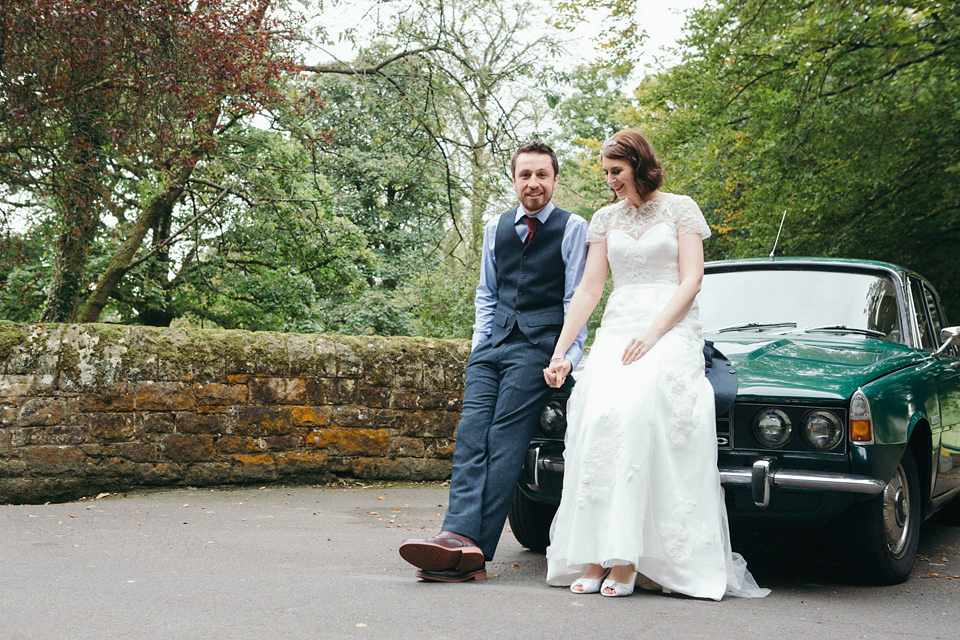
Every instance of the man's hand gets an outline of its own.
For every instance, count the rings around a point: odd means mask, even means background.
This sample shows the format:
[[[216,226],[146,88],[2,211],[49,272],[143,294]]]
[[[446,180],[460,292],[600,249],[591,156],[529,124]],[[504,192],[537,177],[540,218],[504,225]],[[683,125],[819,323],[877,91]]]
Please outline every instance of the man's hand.
[[[543,371],[546,384],[551,387],[559,388],[564,384],[566,377],[572,369],[572,364],[568,359],[552,359],[548,366]]]

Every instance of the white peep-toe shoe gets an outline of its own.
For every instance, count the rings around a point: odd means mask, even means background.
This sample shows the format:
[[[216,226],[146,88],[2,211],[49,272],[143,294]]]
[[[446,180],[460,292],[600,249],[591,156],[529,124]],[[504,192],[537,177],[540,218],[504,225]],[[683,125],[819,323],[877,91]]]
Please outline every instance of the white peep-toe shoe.
[[[590,594],[600,592],[601,586],[609,572],[609,569],[604,572],[602,576],[596,579],[579,578],[570,585],[570,591],[576,594]],[[580,587],[580,589],[575,589],[575,587]]]
[[[632,579],[627,583],[620,583],[610,579],[604,580],[600,591],[602,596],[609,597],[620,597],[629,596],[633,594],[638,573],[634,572]],[[612,590],[612,594],[607,592],[608,589]]]

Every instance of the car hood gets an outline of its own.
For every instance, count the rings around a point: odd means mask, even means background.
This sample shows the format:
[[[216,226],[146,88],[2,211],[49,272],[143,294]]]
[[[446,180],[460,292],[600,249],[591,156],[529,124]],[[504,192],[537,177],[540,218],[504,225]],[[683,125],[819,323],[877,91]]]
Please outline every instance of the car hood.
[[[852,337],[817,339],[774,337],[758,334],[731,336],[727,334],[708,334],[704,337],[714,341],[716,348],[729,358],[738,375],[739,386],[737,396],[740,401],[774,397],[781,398],[846,400],[860,387],[888,373],[923,361],[926,357],[924,353],[900,344]]]

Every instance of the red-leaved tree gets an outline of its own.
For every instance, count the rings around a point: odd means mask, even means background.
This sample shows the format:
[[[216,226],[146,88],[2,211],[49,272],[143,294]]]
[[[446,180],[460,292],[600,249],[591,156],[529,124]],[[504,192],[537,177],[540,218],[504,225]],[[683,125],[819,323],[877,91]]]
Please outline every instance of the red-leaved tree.
[[[277,19],[277,3],[269,0],[0,0],[0,182],[23,196],[42,199],[59,214],[60,233],[43,320],[96,322],[111,293],[126,273],[149,232],[153,231],[153,251],[164,251],[174,207],[185,190],[198,164],[211,155],[223,133],[244,117],[275,105],[281,99],[283,84],[296,68],[292,44],[298,36],[295,18]],[[127,224],[124,238],[78,313],[82,290],[92,277],[86,273],[88,252],[101,224],[102,214],[110,212]]]

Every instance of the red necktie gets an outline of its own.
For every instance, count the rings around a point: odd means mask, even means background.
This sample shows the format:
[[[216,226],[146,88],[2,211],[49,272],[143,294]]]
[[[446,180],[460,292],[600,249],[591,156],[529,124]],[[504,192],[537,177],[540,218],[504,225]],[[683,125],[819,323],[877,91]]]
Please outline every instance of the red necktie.
[[[539,221],[536,217],[525,216],[525,221],[527,225],[529,230],[524,242],[525,245],[530,243],[538,227]]]

